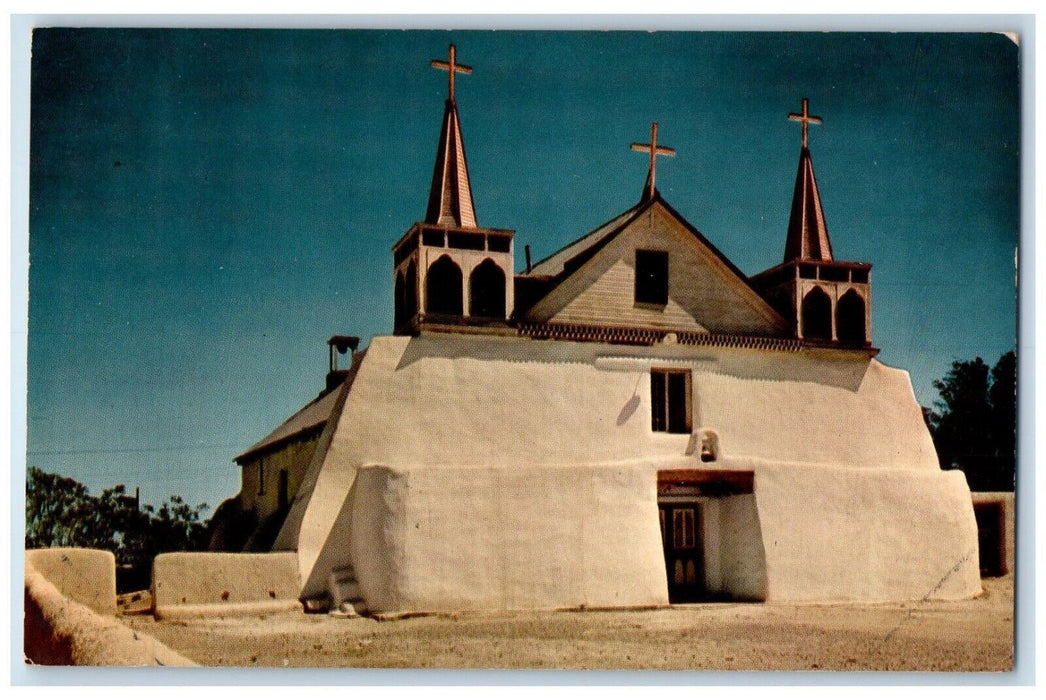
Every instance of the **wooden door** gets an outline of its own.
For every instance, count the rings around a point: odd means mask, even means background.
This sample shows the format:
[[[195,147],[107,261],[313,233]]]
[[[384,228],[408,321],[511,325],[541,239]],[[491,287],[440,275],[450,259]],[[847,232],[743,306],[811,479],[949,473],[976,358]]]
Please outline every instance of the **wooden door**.
[[[705,578],[703,563],[703,550],[700,526],[700,505],[696,502],[684,503],[661,504],[659,508],[669,592],[669,601],[673,603],[697,601],[706,597]]]

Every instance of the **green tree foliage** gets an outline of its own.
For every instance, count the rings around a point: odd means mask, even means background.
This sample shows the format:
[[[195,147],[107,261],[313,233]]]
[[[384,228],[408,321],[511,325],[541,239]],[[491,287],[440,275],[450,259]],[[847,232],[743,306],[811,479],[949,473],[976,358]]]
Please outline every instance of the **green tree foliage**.
[[[85,486],[70,478],[45,472],[35,467],[30,467],[27,475],[25,548],[56,547],[61,546],[103,549],[114,552],[118,563],[138,567],[148,567],[157,554],[174,551],[194,551],[206,549],[207,535],[205,523],[199,517],[209,507],[205,504],[192,508],[177,496],[173,496],[158,509],[146,505],[139,509],[133,500],[127,498],[123,486],[106,489],[98,496],[91,496]]]
[[[929,424],[942,468],[958,468],[965,472],[971,491],[1013,491],[1015,483],[1016,449],[1016,356],[1012,350],[1002,356],[992,369],[979,356],[971,361],[954,361],[948,374],[933,385],[941,394],[929,416]]]

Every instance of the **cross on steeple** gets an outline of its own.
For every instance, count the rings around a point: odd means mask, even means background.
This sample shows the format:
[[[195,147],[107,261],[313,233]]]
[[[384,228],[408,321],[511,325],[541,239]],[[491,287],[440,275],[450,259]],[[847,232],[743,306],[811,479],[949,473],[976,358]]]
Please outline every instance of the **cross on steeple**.
[[[431,60],[431,66],[440,69],[449,71],[449,101],[454,102],[455,98],[455,73],[472,74],[472,67],[456,63],[456,48],[452,43],[449,47],[449,52],[448,61]]]
[[[648,181],[648,189],[647,196],[652,198],[655,191],[656,161],[656,155],[675,156],[677,152],[673,149],[665,147],[657,146],[657,132],[658,126],[657,122],[653,122],[651,128],[651,140],[649,144],[631,143],[631,149],[637,151],[647,151],[650,155],[650,167]]]
[[[810,123],[817,124],[822,124],[823,120],[819,117],[809,115],[808,108],[808,99],[804,97],[802,100],[802,113],[789,113],[788,119],[794,121],[802,122],[802,148],[805,149],[808,147],[808,126]]]

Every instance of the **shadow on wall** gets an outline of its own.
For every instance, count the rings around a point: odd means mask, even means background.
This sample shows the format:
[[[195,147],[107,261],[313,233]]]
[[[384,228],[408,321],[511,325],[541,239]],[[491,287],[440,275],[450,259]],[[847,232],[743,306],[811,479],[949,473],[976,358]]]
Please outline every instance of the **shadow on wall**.
[[[300,596],[304,600],[327,595],[328,579],[330,571],[351,568],[352,562],[349,549],[352,512],[357,487],[354,480],[340,508],[337,516],[310,571],[302,573],[304,580]]]
[[[651,361],[675,361],[692,364],[697,370],[739,378],[763,381],[802,382],[834,387],[857,392],[864,380],[872,361],[866,351],[845,351],[808,348],[798,351],[773,351],[663,344],[648,346],[606,345],[606,344],[512,338],[460,337],[448,333],[410,338],[398,362],[395,370],[404,370],[419,361],[429,359],[488,361],[545,365],[566,364],[607,365],[603,369],[631,372],[648,368]]]

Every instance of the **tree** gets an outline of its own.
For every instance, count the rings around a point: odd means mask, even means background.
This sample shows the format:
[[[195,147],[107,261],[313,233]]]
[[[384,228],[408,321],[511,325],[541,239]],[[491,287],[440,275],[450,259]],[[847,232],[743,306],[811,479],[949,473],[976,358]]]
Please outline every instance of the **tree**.
[[[955,361],[945,378],[933,382],[941,395],[929,417],[929,424],[942,469],[959,468],[965,473],[972,491],[1012,491],[1015,485],[1016,445],[1016,356],[1011,350],[1002,356],[992,369],[979,356],[971,361]]]
[[[68,546],[102,549],[113,552],[119,564],[135,567],[148,567],[156,555],[164,552],[201,550],[206,548],[206,524],[201,521],[201,513],[209,507],[205,503],[192,508],[177,496],[173,496],[157,510],[150,505],[138,508],[136,503],[128,503],[123,485],[107,489],[97,497],[91,496],[85,486],[70,478],[46,472],[31,466],[27,472],[25,548]]]

